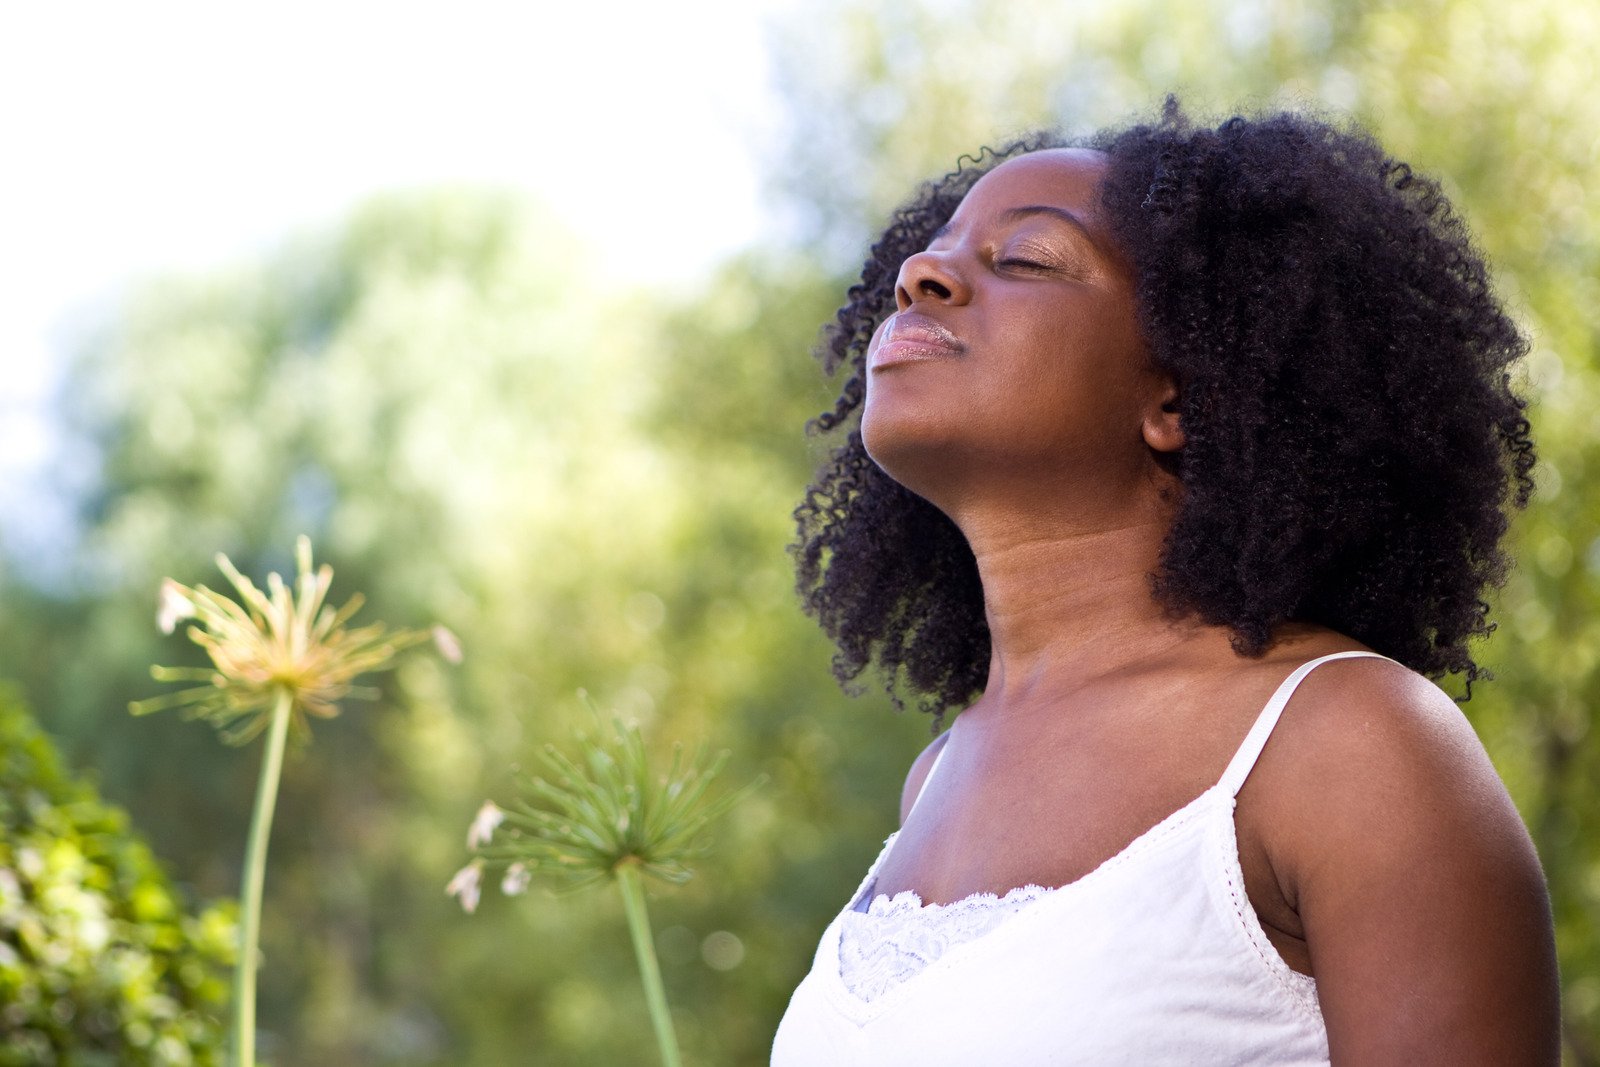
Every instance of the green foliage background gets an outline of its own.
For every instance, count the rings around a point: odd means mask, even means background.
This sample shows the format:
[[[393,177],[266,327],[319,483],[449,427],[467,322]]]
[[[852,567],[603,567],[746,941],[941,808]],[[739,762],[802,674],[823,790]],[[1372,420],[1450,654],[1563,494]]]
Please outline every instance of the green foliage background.
[[[766,771],[771,783],[721,825],[718,848],[691,883],[652,900],[663,965],[688,1063],[762,1063],[779,1015],[821,932],[893,825],[900,782],[928,727],[876,696],[842,697],[826,671],[830,650],[795,606],[785,552],[792,508],[818,454],[799,429],[831,396],[807,354],[870,236],[909,187],[980,145],[1042,123],[1080,130],[1153,110],[1172,89],[1197,113],[1290,103],[1351,113],[1418,168],[1443,176],[1537,345],[1526,369],[1543,460],[1538,501],[1515,530],[1521,565],[1498,606],[1503,628],[1482,652],[1499,675],[1466,708],[1536,836],[1556,904],[1571,1063],[1600,1063],[1600,757],[1589,714],[1600,692],[1600,442],[1591,414],[1600,398],[1600,207],[1586,193],[1599,161],[1600,101],[1585,84],[1600,43],[1600,9],[1558,0],[1429,0],[1401,5],[1325,0],[1132,0],[1114,5],[972,0],[894,6],[826,0],[778,20],[772,38],[788,109],[773,171],[773,233],[688,296],[604,288],[552,209],[499,194],[460,189],[373,201],[341,227],[227,272],[150,282],[76,359],[61,411],[99,459],[66,586],[35,583],[24,560],[0,560],[0,674],[17,681],[77,767],[92,768],[183,884],[202,898],[234,894],[257,759],[176,718],[130,721],[125,701],[152,692],[146,665],[182,654],[150,625],[158,579],[217,582],[209,559],[220,549],[250,574],[289,569],[294,534],[310,533],[343,590],[370,594],[370,615],[402,626],[442,621],[460,634],[468,660],[455,670],[418,656],[386,683],[388,700],[352,708],[287,765],[269,869],[261,1015],[265,1053],[278,1063],[497,1065],[650,1062],[650,1035],[617,902],[608,896],[487,898],[469,920],[442,893],[479,802],[506,789],[509,764],[581,720],[580,685],[657,736],[731,747],[730,785]]]
[[[91,787],[65,773],[55,749],[12,694],[0,688],[0,1036],[0,1065],[7,1067],[65,1064],[81,1067],[215,1067],[223,1060],[223,1015],[236,936],[232,904],[212,905],[192,915],[122,811],[103,802]]]

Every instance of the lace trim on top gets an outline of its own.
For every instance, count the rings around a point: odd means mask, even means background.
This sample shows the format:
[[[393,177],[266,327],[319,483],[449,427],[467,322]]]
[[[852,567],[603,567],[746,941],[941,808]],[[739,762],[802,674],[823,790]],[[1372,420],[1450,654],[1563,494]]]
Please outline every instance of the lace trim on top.
[[[861,1002],[868,1003],[909,980],[956,946],[976,940],[1041,899],[1089,882],[1190,826],[1214,805],[1231,819],[1231,797],[1213,786],[1130,842],[1123,849],[1074,882],[1054,888],[1031,884],[1011,889],[1004,894],[978,893],[944,904],[924,905],[915,890],[872,897],[865,912],[858,910],[860,899],[877,885],[877,873],[899,832],[890,834],[849,907],[839,915],[838,972],[843,985]],[[1229,802],[1224,806],[1217,801],[1224,796]]]
[[[945,904],[924,904],[917,893],[908,889],[892,896],[880,894],[872,898],[865,913],[850,909],[842,913],[839,948],[840,976],[849,992],[868,1003],[920,973],[954,946],[982,937],[1016,913],[1053,891],[1047,887],[1031,884],[1012,889],[1001,896],[983,892]]]

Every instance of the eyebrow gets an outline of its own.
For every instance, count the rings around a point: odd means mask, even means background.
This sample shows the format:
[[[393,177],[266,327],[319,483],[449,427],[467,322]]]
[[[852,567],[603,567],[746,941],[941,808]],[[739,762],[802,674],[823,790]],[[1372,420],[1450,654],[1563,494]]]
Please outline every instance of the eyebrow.
[[[1009,209],[1002,213],[1002,218],[1009,221],[1040,215],[1047,215],[1066,222],[1077,229],[1093,243],[1099,244],[1084,218],[1067,209],[1051,205],[1028,205]]]
[[[1045,215],[1064,221],[1078,230],[1093,244],[1098,248],[1099,242],[1092,230],[1082,217],[1067,209],[1051,205],[1038,204],[1021,206],[1008,209],[999,216],[1008,222],[1039,215]],[[952,228],[953,220],[939,227],[929,238],[930,244],[948,235]]]

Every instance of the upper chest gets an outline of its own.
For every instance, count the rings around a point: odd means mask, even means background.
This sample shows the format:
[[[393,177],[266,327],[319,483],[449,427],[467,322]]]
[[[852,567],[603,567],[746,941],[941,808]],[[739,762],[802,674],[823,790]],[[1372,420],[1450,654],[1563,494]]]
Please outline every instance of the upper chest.
[[[1079,881],[1196,800],[1218,782],[1259,712],[1252,686],[1245,693],[1173,714],[1151,705],[1101,708],[1095,717],[1058,718],[1027,734],[1005,732],[971,720],[953,727],[934,774],[927,778],[913,811],[879,865],[874,893],[891,895],[910,890],[925,903],[947,903],[980,894],[1002,895],[1020,885],[1063,886]],[[1250,901],[1265,927],[1291,941],[1303,931],[1273,869],[1271,811],[1282,805],[1261,790],[1241,791],[1235,816],[1239,862]]]

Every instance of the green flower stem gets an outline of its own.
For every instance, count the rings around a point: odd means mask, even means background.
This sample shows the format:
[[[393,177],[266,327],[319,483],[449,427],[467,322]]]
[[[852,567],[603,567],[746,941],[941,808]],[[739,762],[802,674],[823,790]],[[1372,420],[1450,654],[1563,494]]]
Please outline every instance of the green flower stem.
[[[615,868],[614,875],[622,897],[648,1005],[664,1067],[680,1067],[681,1060],[666,1000],[662,978],[653,943],[653,937],[646,909],[642,880],[636,861],[626,860]]]
[[[236,965],[233,988],[232,1067],[255,1067],[255,1017],[259,930],[267,848],[293,704],[293,694],[288,688],[280,688],[276,695],[248,839],[246,859],[242,877],[238,959]]]

